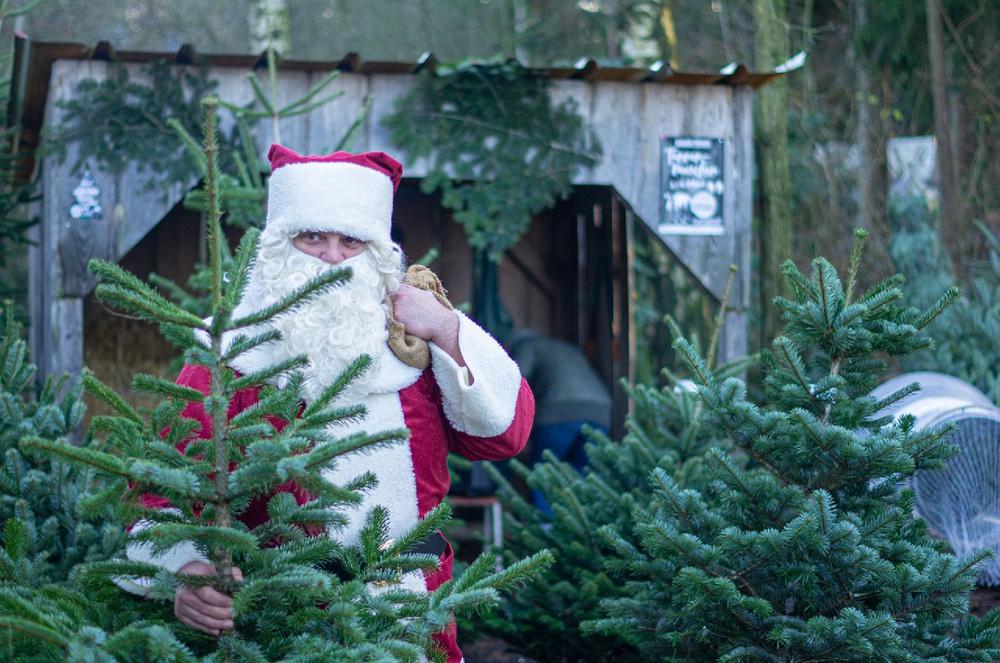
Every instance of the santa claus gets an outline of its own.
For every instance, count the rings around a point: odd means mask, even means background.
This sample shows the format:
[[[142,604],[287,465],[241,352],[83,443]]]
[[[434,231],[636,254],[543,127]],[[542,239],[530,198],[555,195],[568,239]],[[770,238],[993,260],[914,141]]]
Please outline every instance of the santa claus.
[[[354,275],[347,285],[333,289],[269,323],[281,332],[281,339],[239,356],[231,366],[244,374],[304,353],[309,358],[303,388],[305,402],[315,398],[362,352],[372,357],[372,366],[341,395],[336,404],[364,403],[368,413],[363,420],[337,426],[338,437],[360,429],[372,432],[406,426],[410,431],[409,442],[343,457],[326,477],[340,485],[370,470],[379,482],[348,515],[348,525],[327,534],[347,543],[355,541],[370,509],[381,504],[390,514],[389,537],[399,537],[442,501],[450,486],[446,458],[450,450],[472,460],[502,460],[516,455],[526,444],[534,412],[533,396],[515,364],[492,337],[461,313],[448,307],[434,293],[402,283],[402,252],[389,238],[393,196],[402,174],[401,164],[382,152],[304,156],[275,144],[268,153],[271,164],[267,218],[245,292],[234,317],[250,313],[277,301],[311,279],[333,268],[350,266]],[[209,587],[179,587],[174,601],[177,619],[207,633],[215,634],[233,627],[230,598]],[[193,545],[179,545],[159,556],[151,555],[148,546],[131,545],[127,554],[132,560],[152,562],[175,572],[207,575],[215,570]],[[389,348],[387,325],[391,315],[408,334],[428,342],[430,361],[426,368],[405,363]],[[423,549],[441,551],[438,571],[404,577],[410,588],[431,591],[452,576],[452,547],[439,534]],[[177,382],[209,393],[210,377],[206,367],[190,365],[183,368]],[[239,518],[251,528],[267,520],[267,495],[259,497]],[[453,625],[436,639],[450,663],[462,660]],[[183,414],[201,422],[200,437],[211,437],[211,423],[200,403],[190,402]],[[233,397],[229,417],[258,401],[258,389],[248,389]],[[291,483],[280,487],[303,501],[309,497]],[[150,497],[147,505],[167,507]]]

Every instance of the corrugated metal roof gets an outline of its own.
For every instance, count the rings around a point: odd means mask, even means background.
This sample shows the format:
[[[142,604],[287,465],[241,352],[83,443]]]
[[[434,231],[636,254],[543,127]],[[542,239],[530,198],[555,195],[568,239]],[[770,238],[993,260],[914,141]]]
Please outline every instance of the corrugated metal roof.
[[[248,69],[266,66],[265,55],[198,54],[192,45],[184,45],[175,53],[125,50],[116,50],[107,40],[91,46],[75,43],[51,42],[34,42],[17,35],[11,100],[7,112],[8,126],[20,120],[21,128],[19,143],[21,148],[30,150],[37,147],[47,96],[52,63],[56,60],[114,60],[133,63],[172,60],[180,64],[194,64],[222,67],[240,67]],[[706,73],[674,71],[665,63],[659,62],[649,67],[606,67],[591,59],[582,59],[571,67],[540,67],[532,69],[543,73],[553,80],[573,79],[595,82],[604,81],[677,85],[714,85],[759,87],[782,75],[776,72],[756,73],[741,64],[725,74],[716,72]],[[335,69],[365,75],[392,74],[415,74],[425,69],[434,70],[439,63],[432,53],[426,53],[415,62],[368,61],[352,51],[336,61],[314,61],[279,59],[279,69],[297,71],[330,71]],[[33,164],[25,164],[25,176],[29,176]]]

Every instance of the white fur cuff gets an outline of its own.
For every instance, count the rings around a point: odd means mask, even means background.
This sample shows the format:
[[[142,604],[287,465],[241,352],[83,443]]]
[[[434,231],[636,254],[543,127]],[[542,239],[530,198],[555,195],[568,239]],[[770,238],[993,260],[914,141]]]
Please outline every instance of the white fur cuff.
[[[441,389],[444,413],[453,427],[460,432],[479,437],[493,437],[506,431],[513,421],[521,380],[520,370],[495,339],[460,312],[454,311],[459,318],[459,348],[468,368],[461,367],[442,349],[431,342],[432,367],[436,381]]]
[[[195,561],[210,563],[210,560],[201,553],[192,542],[179,543],[159,555],[152,554],[152,544],[143,542],[134,542],[126,544],[126,558],[131,561],[148,563],[162,568],[170,572],[175,573],[189,563]],[[134,594],[143,595],[147,594],[152,580],[148,578],[138,578],[118,577],[113,580],[120,587]],[[140,521],[132,528],[132,535],[151,526],[150,521]]]

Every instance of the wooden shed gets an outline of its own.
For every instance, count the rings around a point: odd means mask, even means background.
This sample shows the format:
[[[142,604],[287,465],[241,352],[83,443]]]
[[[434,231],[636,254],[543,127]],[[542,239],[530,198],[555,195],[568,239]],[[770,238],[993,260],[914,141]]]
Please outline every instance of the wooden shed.
[[[636,245],[652,242],[713,306],[722,297],[731,263],[738,268],[720,347],[721,358],[735,358],[746,354],[750,272],[752,200],[752,91],[777,75],[750,73],[742,66],[725,75],[672,72],[669,67],[607,68],[586,60],[573,68],[545,69],[555,99],[572,98],[604,148],[597,166],[578,174],[573,195],[536,217],[526,237],[505,255],[500,267],[500,292],[517,326],[533,328],[581,346],[611,385],[632,376],[637,339]],[[147,175],[134,167],[114,176],[90,165],[88,181],[76,165],[80,149],[71,143],[64,159],[47,158],[38,163],[41,191],[29,260],[29,305],[33,351],[42,375],[63,372],[78,373],[99,345],[121,356],[108,362],[130,375],[136,370],[120,352],[130,343],[152,343],[122,322],[114,323],[92,297],[94,281],[85,268],[92,256],[121,262],[142,276],[152,271],[183,281],[199,254],[199,218],[179,205],[186,190],[197,184],[197,175],[165,192],[144,187]],[[13,118],[20,121],[20,145],[28,150],[39,146],[41,132],[62,122],[60,102],[73,96],[80,81],[106,78],[112,60],[122,61],[136,80],[143,80],[142,64],[166,59],[179,67],[202,66],[218,84],[218,96],[239,103],[252,100],[245,73],[255,69],[264,77],[261,57],[196,55],[187,46],[176,54],[115,51],[105,42],[96,46],[20,41],[16,52]],[[343,72],[332,85],[346,94],[310,113],[289,119],[281,127],[283,142],[303,154],[323,151],[357,117],[368,94],[375,100],[354,149],[400,153],[380,121],[415,81],[414,73],[434,64],[432,57],[417,63],[366,62],[353,53],[338,62],[280,62],[279,89],[283,99],[295,99],[333,68]],[[470,298],[472,253],[462,232],[436,198],[422,193],[418,185],[428,166],[420,161],[405,164],[405,180],[396,201],[395,219],[408,255],[416,258],[433,245],[441,251],[436,267],[457,303]],[[670,234],[665,215],[665,144],[676,139],[708,141],[718,168],[714,234]],[[73,210],[82,189],[103,209],[100,218],[79,219]],[[626,411],[621,390],[616,390],[616,420]],[[663,289],[678,285],[664,275]],[[156,356],[148,346],[143,355]]]

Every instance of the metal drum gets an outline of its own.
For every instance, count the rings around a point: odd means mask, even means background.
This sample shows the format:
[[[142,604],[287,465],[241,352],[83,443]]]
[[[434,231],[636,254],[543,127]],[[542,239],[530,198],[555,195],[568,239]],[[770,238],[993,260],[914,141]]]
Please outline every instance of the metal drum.
[[[946,438],[961,450],[942,469],[919,471],[910,482],[916,496],[916,513],[926,520],[935,533],[947,540],[957,555],[964,556],[987,547],[994,549],[1000,558],[1000,410],[978,389],[956,378],[939,373],[922,372],[901,375],[881,385],[871,393],[875,398],[883,398],[913,382],[920,382],[922,389],[885,410],[897,417],[908,414],[917,417],[917,430],[952,423],[956,429]],[[980,566],[982,584],[1000,587],[1000,559],[995,558]]]

